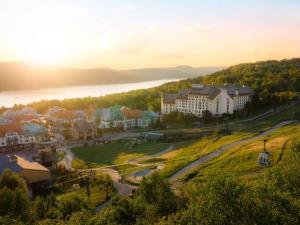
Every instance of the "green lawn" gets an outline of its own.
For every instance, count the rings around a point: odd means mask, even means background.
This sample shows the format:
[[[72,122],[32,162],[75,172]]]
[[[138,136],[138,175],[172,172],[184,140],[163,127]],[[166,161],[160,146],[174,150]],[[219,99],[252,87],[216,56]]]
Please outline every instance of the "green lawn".
[[[130,160],[136,158],[157,153],[164,150],[170,146],[170,143],[145,143],[132,147],[125,143],[117,143],[113,144],[108,144],[96,146],[86,146],[74,148],[72,150],[76,157],[77,158],[90,163],[95,163],[99,165],[109,165],[126,163]],[[83,166],[77,166],[78,168]]]

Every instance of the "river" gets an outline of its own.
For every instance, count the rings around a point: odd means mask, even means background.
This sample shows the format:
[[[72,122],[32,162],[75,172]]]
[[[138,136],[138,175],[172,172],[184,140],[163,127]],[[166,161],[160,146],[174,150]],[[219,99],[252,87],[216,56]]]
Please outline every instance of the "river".
[[[100,85],[78,86],[67,87],[53,88],[36,90],[32,90],[10,91],[0,92],[0,106],[11,107],[15,104],[26,104],[43,100],[54,100],[52,99],[60,100],[70,98],[75,98],[92,97],[103,96],[108,94],[119,93],[140,89],[155,87],[161,85],[165,83],[174,81],[178,81],[180,79],[164,79],[158,80],[144,82],[130,83],[122,84]]]

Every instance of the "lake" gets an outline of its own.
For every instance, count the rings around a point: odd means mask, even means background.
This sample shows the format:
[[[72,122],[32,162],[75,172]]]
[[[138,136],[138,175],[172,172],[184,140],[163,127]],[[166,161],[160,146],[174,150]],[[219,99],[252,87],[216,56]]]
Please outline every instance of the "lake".
[[[91,97],[103,96],[108,94],[119,93],[140,89],[155,87],[161,85],[165,83],[174,81],[178,81],[180,79],[164,79],[160,80],[151,81],[143,82],[131,83],[121,84],[101,85],[83,86],[79,86],[65,87],[34,90],[10,91],[0,92],[0,106],[10,107],[16,104],[26,104],[38,101],[45,100],[51,100],[55,99],[57,100],[61,100],[69,98],[81,98],[90,96]]]

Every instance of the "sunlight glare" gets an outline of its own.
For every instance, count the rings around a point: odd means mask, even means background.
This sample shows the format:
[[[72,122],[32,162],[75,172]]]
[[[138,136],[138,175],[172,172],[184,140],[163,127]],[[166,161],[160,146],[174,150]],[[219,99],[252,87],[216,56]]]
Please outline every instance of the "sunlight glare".
[[[57,63],[63,61],[67,54],[67,50],[66,35],[61,32],[57,31],[48,31],[39,34],[31,41],[26,43],[26,46],[22,46],[20,55],[23,59],[37,63],[47,64],[50,63]]]

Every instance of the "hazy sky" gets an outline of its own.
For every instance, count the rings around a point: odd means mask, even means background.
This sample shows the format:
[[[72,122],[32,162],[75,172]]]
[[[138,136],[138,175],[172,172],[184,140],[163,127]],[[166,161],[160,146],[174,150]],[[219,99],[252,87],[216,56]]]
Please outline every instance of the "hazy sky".
[[[156,67],[181,65],[204,66],[226,66],[243,62],[249,62],[261,60],[300,57],[300,0],[80,0],[0,0],[0,61],[27,60],[44,61],[78,67],[100,67],[123,68]]]

